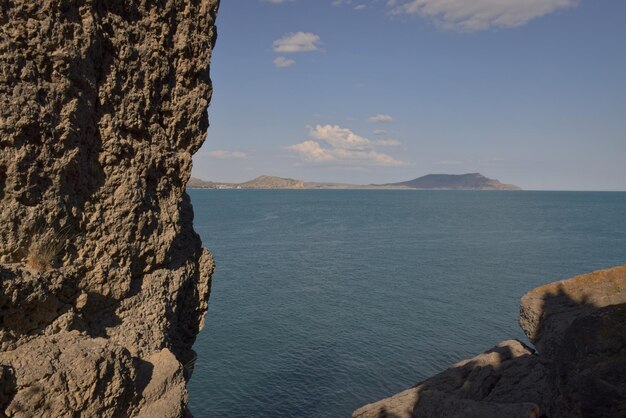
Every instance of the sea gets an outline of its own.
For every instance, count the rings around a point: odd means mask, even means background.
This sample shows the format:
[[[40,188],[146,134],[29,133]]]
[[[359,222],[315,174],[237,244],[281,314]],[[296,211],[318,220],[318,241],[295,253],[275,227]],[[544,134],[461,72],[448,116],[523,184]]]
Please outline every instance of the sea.
[[[216,264],[206,325],[193,346],[199,355],[189,387],[189,406],[195,417],[347,417],[358,407],[402,391],[465,358],[472,357],[507,339],[527,340],[517,323],[521,295],[538,286],[587,272],[626,263],[626,193],[591,192],[344,190],[189,190],[195,213],[194,225],[205,246],[213,252]]]

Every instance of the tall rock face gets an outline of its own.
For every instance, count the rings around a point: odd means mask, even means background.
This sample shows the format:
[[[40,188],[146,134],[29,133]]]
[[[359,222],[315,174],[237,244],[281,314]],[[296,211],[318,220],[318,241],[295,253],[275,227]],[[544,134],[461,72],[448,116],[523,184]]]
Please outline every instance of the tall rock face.
[[[219,0],[166,0],[155,2],[140,0],[5,0],[0,7],[0,277],[0,416],[125,416],[176,417],[186,414],[186,380],[190,376],[195,355],[191,349],[207,308],[213,262],[192,227],[193,211],[184,187],[191,173],[192,157],[204,141],[208,125],[207,109],[212,91],[209,70],[211,53],[216,37],[215,21]]]

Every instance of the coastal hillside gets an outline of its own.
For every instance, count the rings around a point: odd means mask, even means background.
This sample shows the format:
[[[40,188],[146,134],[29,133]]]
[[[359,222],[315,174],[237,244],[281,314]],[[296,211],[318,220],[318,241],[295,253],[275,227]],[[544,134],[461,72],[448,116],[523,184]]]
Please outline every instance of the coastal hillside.
[[[396,183],[386,184],[386,186],[403,186],[415,189],[438,189],[461,190],[522,190],[517,186],[508,184],[504,184],[497,180],[488,178],[479,173],[470,173],[468,174],[455,175],[445,174],[430,174],[408,181]]]
[[[190,189],[202,188],[209,189],[217,188],[217,184],[213,182],[207,181],[193,177],[192,176],[188,182],[186,187]]]
[[[187,188],[194,189],[263,189],[267,190],[272,189],[302,189],[307,188],[304,181],[295,179],[276,177],[263,175],[249,181],[241,183],[231,183],[206,181],[192,176],[187,185]]]
[[[372,184],[362,185],[345,183],[323,182],[306,182],[302,180],[264,175],[243,183],[223,183],[208,181],[192,177],[187,186],[189,188],[212,189],[279,189],[298,190],[305,189],[360,190],[366,189],[373,190],[431,189],[446,190],[522,190],[517,186],[501,183],[497,180],[488,178],[478,173],[459,175],[431,174],[409,181],[397,183],[383,184]]]
[[[304,181],[295,179],[275,177],[273,176],[260,176],[248,182],[239,184],[240,188],[249,189],[304,189],[305,185]]]

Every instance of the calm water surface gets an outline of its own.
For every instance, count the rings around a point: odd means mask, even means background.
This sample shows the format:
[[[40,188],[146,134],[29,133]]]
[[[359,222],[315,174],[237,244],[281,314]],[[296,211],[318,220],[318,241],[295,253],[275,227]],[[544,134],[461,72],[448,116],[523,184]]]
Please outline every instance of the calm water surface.
[[[626,193],[422,191],[278,191],[190,190],[195,212],[195,226],[205,245],[213,251],[217,264],[206,327],[194,345],[199,357],[190,386],[190,407],[195,417],[344,417],[361,405],[398,392],[462,359],[479,353],[508,338],[525,338],[517,325],[518,299],[527,291],[539,285],[596,269],[626,263]]]

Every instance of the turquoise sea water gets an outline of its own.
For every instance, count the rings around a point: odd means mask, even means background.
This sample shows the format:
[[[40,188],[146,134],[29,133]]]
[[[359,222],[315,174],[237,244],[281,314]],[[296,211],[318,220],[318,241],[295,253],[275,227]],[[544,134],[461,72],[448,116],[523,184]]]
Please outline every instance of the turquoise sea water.
[[[195,212],[195,227],[217,262],[206,326],[194,345],[199,357],[190,386],[190,408],[195,417],[345,417],[361,405],[396,393],[464,358],[477,354],[508,338],[525,338],[517,324],[519,298],[527,291],[539,285],[598,269],[626,263],[626,193],[423,191],[284,191],[190,190]]]

